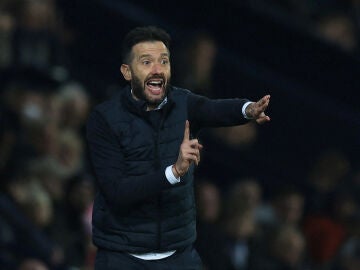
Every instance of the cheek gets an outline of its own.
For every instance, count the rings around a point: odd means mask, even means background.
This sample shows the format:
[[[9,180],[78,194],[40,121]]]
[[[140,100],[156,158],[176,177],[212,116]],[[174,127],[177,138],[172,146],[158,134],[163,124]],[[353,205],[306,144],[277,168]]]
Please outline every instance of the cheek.
[[[166,77],[169,78],[171,77],[171,68],[169,67],[165,72]]]
[[[132,79],[136,79],[135,78],[140,82],[143,83],[148,75],[148,71],[147,73],[145,70],[134,70],[132,74]]]

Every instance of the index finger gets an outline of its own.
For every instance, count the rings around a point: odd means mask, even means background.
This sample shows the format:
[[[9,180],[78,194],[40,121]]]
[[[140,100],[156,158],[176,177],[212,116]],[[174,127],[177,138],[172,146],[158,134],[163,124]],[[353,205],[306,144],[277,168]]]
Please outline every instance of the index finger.
[[[270,95],[266,95],[268,96],[265,96],[258,101],[256,105],[257,105],[258,109],[261,111],[263,111],[268,107],[270,99]]]
[[[187,119],[185,123],[185,128],[183,141],[189,141],[190,139],[190,133],[189,122]]]
[[[269,103],[270,97],[270,95],[267,95],[263,97],[258,101],[259,105],[263,105],[264,104]]]

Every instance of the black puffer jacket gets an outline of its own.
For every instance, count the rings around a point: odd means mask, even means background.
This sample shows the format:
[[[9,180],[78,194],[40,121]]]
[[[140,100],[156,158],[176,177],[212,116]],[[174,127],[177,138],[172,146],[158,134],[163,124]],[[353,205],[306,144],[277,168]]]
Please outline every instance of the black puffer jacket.
[[[111,99],[95,107],[89,118],[87,128],[87,136],[91,157],[99,188],[95,200],[93,214],[93,242],[100,248],[137,253],[143,253],[153,251],[168,251],[184,247],[194,242],[196,235],[195,204],[193,186],[193,166],[181,180],[181,184],[171,185],[165,177],[165,168],[176,162],[180,145],[183,139],[185,120],[190,120],[192,132],[204,126],[226,126],[247,123],[240,112],[247,99],[211,100],[193,94],[187,90],[172,87],[168,95],[168,101],[160,110],[146,111],[144,102],[134,100],[131,95],[129,87],[126,87]]]

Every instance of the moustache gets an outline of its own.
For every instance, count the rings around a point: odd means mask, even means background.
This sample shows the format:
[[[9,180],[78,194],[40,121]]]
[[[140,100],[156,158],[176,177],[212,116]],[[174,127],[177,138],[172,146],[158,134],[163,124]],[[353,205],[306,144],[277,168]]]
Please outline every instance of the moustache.
[[[147,76],[145,80],[146,81],[148,81],[152,79],[162,79],[165,83],[166,79],[166,78],[164,74],[153,74],[148,76]]]

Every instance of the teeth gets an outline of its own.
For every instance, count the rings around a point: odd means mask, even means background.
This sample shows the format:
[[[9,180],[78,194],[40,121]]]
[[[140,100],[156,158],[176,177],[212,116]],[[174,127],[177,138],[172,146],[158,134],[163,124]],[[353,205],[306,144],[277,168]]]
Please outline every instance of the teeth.
[[[156,80],[151,80],[147,82],[147,84],[159,87],[162,85],[163,81],[161,79],[160,81]]]

